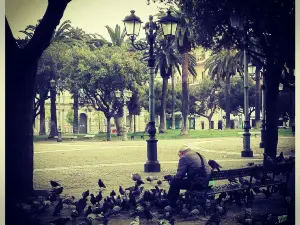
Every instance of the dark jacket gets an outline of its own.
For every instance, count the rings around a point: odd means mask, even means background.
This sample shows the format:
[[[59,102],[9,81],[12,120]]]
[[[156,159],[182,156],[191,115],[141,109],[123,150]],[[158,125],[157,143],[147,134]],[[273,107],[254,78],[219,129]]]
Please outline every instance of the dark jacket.
[[[202,163],[200,158],[198,154],[194,151],[191,150],[187,152],[182,156],[181,157],[179,161],[177,173],[175,177],[175,178],[180,179],[184,178],[185,176],[189,179],[192,180],[196,174],[198,174],[202,172],[201,166],[202,168]],[[208,164],[206,160],[203,155],[199,154],[202,156],[205,170],[208,176],[211,172],[211,168]]]

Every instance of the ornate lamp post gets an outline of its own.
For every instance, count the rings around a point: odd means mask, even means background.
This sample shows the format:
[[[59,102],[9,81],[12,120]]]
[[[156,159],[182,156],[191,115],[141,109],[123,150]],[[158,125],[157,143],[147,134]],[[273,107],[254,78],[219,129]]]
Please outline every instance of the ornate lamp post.
[[[125,89],[125,90],[121,92],[122,91],[118,91],[120,90],[115,91],[115,95],[118,100],[119,101],[120,101],[123,106],[123,135],[122,140],[124,141],[128,140],[127,136],[127,132],[126,117],[127,117],[126,106],[127,102],[129,101],[132,96],[132,91],[128,90]]]
[[[149,135],[149,139],[147,141],[147,157],[148,159],[144,166],[144,172],[160,172],[160,165],[157,159],[157,140],[155,136],[156,132],[155,123],[154,84],[154,66],[155,60],[154,51],[154,47],[158,49],[168,48],[172,42],[176,32],[177,26],[179,20],[171,15],[170,11],[167,12],[167,16],[163,17],[157,22],[153,22],[153,16],[149,16],[149,22],[146,23],[144,27],[146,35],[147,43],[141,42],[135,43],[136,38],[139,34],[140,29],[142,21],[134,13],[136,11],[132,10],[130,15],[123,20],[126,32],[130,39],[133,47],[138,50],[142,51],[149,50],[149,57],[148,61],[149,73],[150,76],[149,81],[149,121],[147,130]],[[164,36],[168,43],[165,47],[161,46],[159,43],[155,42],[157,34],[157,32],[161,29],[164,35]]]
[[[245,18],[244,16],[239,15],[234,11],[231,17],[230,18],[231,26],[235,28],[238,28],[239,30],[244,31],[243,39],[244,47],[244,116],[245,118],[244,123],[243,144],[243,151],[241,152],[241,156],[244,157],[253,157],[253,152],[251,148],[250,147],[250,135],[249,129],[251,129],[250,123],[249,112],[249,93],[248,72],[248,64],[247,43],[247,39],[246,41],[247,36],[246,32],[244,28]]]
[[[58,129],[58,135],[57,142],[62,142],[61,129],[61,123],[60,119],[61,119],[60,113],[61,109],[60,98],[60,91],[56,91],[59,90],[60,90],[61,86],[60,80],[58,80],[57,84],[56,82],[53,78],[51,81],[50,79],[50,86],[54,91],[55,89],[55,94],[58,94],[59,105],[58,114],[58,121],[57,119],[58,126],[57,131]]]
[[[266,117],[265,110],[266,102],[265,93],[266,87],[265,82],[265,78],[263,75],[263,83],[261,88],[262,90],[262,115],[261,136],[260,148],[264,148],[265,144],[264,146],[264,143],[266,131],[266,125],[265,121]]]

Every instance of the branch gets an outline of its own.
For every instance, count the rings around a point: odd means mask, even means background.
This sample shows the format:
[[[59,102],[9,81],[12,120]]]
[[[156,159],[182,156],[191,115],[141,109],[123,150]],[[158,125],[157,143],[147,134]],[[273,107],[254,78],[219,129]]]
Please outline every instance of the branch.
[[[66,8],[66,7],[71,0],[48,0],[48,5],[44,16],[41,21],[37,27],[33,36],[29,42],[25,47],[24,50],[30,54],[33,58],[39,58],[42,53],[50,44],[51,39],[54,32],[56,28],[59,24],[62,17]]]

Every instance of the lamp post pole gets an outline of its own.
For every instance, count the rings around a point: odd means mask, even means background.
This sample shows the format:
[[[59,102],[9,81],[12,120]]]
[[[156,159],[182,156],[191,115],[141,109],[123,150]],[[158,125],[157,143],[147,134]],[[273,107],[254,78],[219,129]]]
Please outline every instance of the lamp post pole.
[[[135,49],[143,51],[149,49],[148,65],[149,71],[149,122],[147,126],[147,131],[149,135],[149,139],[147,141],[147,160],[144,166],[144,172],[160,172],[160,165],[157,159],[157,144],[155,122],[155,111],[154,78],[154,67],[155,63],[154,46],[160,50],[163,50],[164,47],[155,42],[156,38],[157,31],[160,29],[157,23],[153,21],[153,16],[149,16],[149,22],[147,22],[144,28],[146,32],[147,42],[137,45],[134,43],[137,36],[138,36],[140,27],[142,22],[141,22],[140,18],[135,15],[135,11],[132,10],[130,15],[123,20],[125,27],[126,34],[130,37],[132,45]],[[179,22],[179,20],[171,15],[170,9],[166,16],[162,17],[159,21],[161,25],[162,31],[168,43],[165,48],[166,49],[170,46],[171,38],[175,36],[176,29]]]
[[[245,116],[244,123],[243,144],[243,151],[241,152],[241,156],[244,157],[253,157],[253,152],[250,147],[250,139],[251,133],[250,135],[249,129],[251,128],[250,124],[249,111],[249,92],[248,71],[248,58],[247,49],[248,51],[247,35],[245,26],[245,17],[242,15],[238,15],[234,10],[233,13],[230,18],[231,26],[235,28],[239,28],[239,30],[243,31],[244,56],[244,118]]]
[[[58,135],[57,142],[62,142],[61,127],[62,123],[61,122],[61,103],[60,99],[61,101],[60,96],[60,80],[58,80],[56,90],[58,90],[58,103],[59,107],[58,114]]]
[[[249,80],[248,67],[248,60],[247,47],[248,49],[246,35],[245,33],[244,40],[244,118],[245,116],[244,124],[243,143],[243,151],[241,152],[241,156],[244,157],[253,157],[253,152],[250,147],[250,137],[251,135],[249,131],[251,128],[250,124],[249,111],[249,83],[248,78]]]

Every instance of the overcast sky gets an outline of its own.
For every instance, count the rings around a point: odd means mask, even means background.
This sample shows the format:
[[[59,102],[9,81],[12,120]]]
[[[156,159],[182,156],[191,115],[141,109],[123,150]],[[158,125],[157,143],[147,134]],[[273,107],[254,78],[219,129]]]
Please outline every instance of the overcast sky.
[[[100,34],[109,40],[109,36],[105,26],[108,25],[113,28],[118,24],[123,28],[123,23],[122,21],[126,16],[130,14],[130,10],[134,9],[136,12],[135,14],[140,17],[143,22],[147,22],[149,15],[153,15],[157,13],[159,4],[151,2],[151,4],[147,6],[147,0],[72,0],[68,5],[61,21],[70,20],[73,26],[81,28],[88,33],[96,33]],[[46,9],[48,0],[5,0],[5,13],[15,38],[19,37],[23,37],[23,34],[18,31],[23,30],[26,26],[31,24],[33,25],[37,24],[37,20],[42,18]]]

